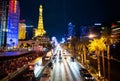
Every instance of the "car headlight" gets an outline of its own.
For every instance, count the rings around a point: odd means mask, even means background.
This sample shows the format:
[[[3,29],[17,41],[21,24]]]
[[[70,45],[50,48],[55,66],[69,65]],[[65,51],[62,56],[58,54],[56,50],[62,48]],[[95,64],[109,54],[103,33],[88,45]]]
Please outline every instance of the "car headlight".
[[[91,78],[94,79],[94,77]]]
[[[88,79],[88,77],[85,77],[85,79]]]

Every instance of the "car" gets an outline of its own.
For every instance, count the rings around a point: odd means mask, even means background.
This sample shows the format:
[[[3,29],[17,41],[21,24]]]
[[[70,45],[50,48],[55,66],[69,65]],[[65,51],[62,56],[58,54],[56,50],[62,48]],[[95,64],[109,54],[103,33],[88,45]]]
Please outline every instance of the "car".
[[[53,66],[53,64],[51,60],[48,64],[49,67]]]
[[[64,59],[67,59],[66,55],[65,57],[64,55]]]
[[[53,60],[56,59],[56,56],[53,56],[52,58]]]
[[[49,55],[48,57],[47,55],[45,58],[46,61],[49,61],[50,59]]]
[[[62,59],[61,55],[60,57],[59,55],[59,59]]]
[[[88,72],[89,71],[84,68],[81,68],[80,71],[81,76],[82,76],[85,81],[94,81],[94,77]]]
[[[42,77],[48,77],[48,75],[49,74],[46,73],[42,74]]]
[[[71,61],[74,62],[74,57],[71,57]]]
[[[61,56],[61,54],[58,55]]]

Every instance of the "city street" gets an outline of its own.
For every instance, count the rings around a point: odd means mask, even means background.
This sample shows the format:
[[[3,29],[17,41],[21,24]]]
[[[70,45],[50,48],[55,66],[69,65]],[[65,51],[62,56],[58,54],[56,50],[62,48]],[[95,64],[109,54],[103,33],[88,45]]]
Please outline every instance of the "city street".
[[[52,0],[54,1],[48,0],[0,0],[0,81],[15,81],[19,80],[20,81],[120,81],[120,77],[118,73],[120,73],[120,9],[119,11],[120,5],[120,0],[102,0],[98,1],[92,0],[74,0],[76,1],[70,0]]]
[[[46,69],[46,70],[50,70],[46,72],[48,72],[46,78],[44,77],[46,76],[42,76],[40,80],[41,81],[45,81],[43,80],[48,81],[49,81],[50,78],[50,81],[84,81],[80,74],[79,69],[81,68],[77,63],[77,62],[71,60],[70,55],[66,54],[63,55],[62,53],[61,56],[63,58],[59,58],[59,52],[58,52],[56,57],[57,58],[53,60],[53,69],[47,68]],[[49,71],[50,71],[50,75],[49,76]],[[44,75],[45,75],[44,71],[43,74]]]
[[[61,60],[60,62],[58,58],[57,61],[54,65],[52,73],[53,76],[51,78],[53,79],[50,81],[83,81],[81,77],[79,72],[79,68],[77,66],[76,62],[71,62],[69,56],[66,57],[66,59],[64,59],[64,55]]]

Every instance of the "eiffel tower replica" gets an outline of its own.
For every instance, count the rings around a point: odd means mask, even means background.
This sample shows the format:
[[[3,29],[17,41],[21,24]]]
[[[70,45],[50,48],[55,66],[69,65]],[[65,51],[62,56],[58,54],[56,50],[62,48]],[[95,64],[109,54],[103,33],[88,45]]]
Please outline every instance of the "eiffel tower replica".
[[[39,12],[39,16],[38,27],[35,31],[35,34],[36,38],[38,36],[42,36],[47,33],[46,32],[44,29],[43,24],[43,18],[42,13],[43,15],[42,11],[43,11],[42,5],[40,5]]]
[[[46,44],[50,41],[48,34],[47,36],[45,29],[44,31],[43,20],[43,11],[42,13],[43,9],[41,4],[39,10],[39,15],[38,28],[36,29],[34,29],[34,35],[33,40],[39,41],[39,44],[43,44],[41,45]]]

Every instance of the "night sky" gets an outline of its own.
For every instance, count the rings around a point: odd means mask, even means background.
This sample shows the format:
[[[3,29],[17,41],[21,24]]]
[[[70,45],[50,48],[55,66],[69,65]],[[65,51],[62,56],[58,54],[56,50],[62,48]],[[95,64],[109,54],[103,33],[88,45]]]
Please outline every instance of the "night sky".
[[[44,27],[47,33],[50,37],[53,36],[55,36],[60,39],[66,32],[67,34],[67,25],[70,21],[71,22],[77,27],[80,27],[82,25],[91,25],[95,23],[95,22],[108,23],[112,22],[113,21],[120,20],[120,0],[20,0],[20,6],[21,12],[20,19],[25,19],[27,25],[33,25],[36,29],[38,24],[39,10],[39,5],[42,4],[43,6],[43,17]],[[30,38],[31,36],[32,28],[27,28],[27,29],[29,36]]]

